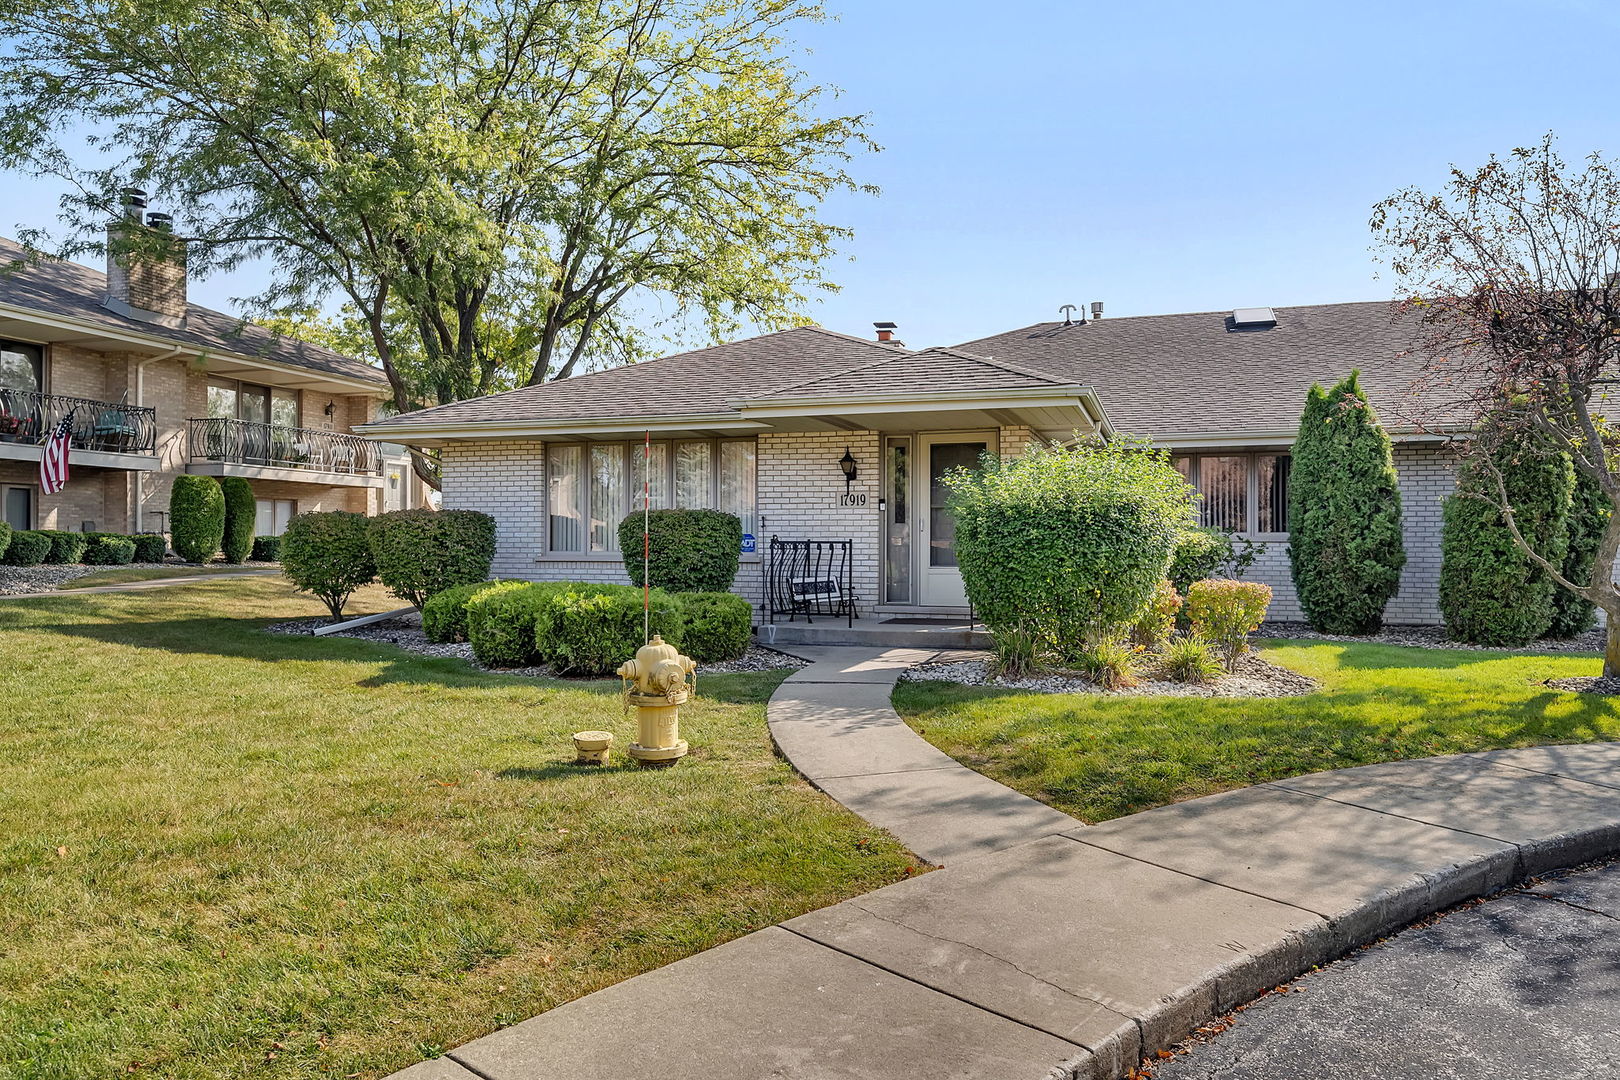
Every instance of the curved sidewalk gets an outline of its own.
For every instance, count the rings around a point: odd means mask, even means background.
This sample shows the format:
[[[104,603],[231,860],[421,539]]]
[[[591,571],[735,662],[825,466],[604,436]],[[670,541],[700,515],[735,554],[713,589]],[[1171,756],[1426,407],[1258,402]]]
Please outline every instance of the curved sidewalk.
[[[873,710],[908,657],[830,655],[783,684],[770,721],[786,752],[822,775],[816,783],[946,863],[944,868],[796,918],[576,1000],[398,1074],[411,1080],[765,1080],[885,1080],[937,1075],[962,1080],[1114,1080],[1149,1054],[1267,989],[1417,918],[1538,873],[1620,851],[1620,744],[1537,748],[1394,763],[1311,775],[1167,806],[1108,822],[1039,835],[1050,822],[988,788],[949,788],[948,772]],[[892,750],[888,772],[872,770]],[[852,760],[868,771],[843,773]]]

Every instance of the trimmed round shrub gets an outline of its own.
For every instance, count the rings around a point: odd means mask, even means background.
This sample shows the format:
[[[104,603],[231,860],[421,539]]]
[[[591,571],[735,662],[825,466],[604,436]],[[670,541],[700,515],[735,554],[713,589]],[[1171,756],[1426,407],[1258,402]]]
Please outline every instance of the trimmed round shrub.
[[[671,592],[723,592],[729,590],[739,569],[742,534],[741,520],[735,515],[711,509],[655,509],[647,516],[648,566],[653,586]],[[643,587],[643,515],[638,512],[626,516],[618,526],[620,549],[632,584]]]
[[[1504,489],[1521,536],[1554,566],[1562,563],[1568,538],[1567,525],[1574,489],[1573,469],[1567,455],[1547,449],[1508,445],[1487,450],[1476,446],[1474,454],[1458,468],[1456,490],[1444,501],[1439,605],[1449,634],[1458,641],[1488,646],[1521,646],[1546,634],[1553,624],[1556,583],[1515,543],[1495,502]]]
[[[276,562],[280,560],[281,537],[273,535],[263,535],[254,538],[250,558],[255,561],[268,562]]]
[[[1590,583],[1602,536],[1608,525],[1612,509],[1597,482],[1584,472],[1576,471],[1571,507],[1566,524],[1566,551],[1560,571],[1565,579],[1579,585]],[[1555,587],[1552,598],[1553,619],[1545,635],[1555,638],[1572,638],[1592,629],[1596,622],[1596,607],[1592,602],[1562,587]]]
[[[469,600],[481,591],[499,584],[527,584],[522,582],[488,581],[452,587],[435,594],[422,607],[423,632],[429,641],[437,643],[449,643],[469,640],[466,607]]]
[[[560,674],[589,675],[610,675],[644,644],[643,589],[633,586],[569,584],[548,594],[541,602],[535,628],[535,644],[540,657]],[[656,587],[649,592],[649,634],[659,634],[670,644],[683,648],[681,603],[672,595]],[[482,602],[482,593],[473,603]]]
[[[745,598],[729,592],[680,593],[675,597],[681,612],[680,648],[698,662],[713,663],[741,658],[747,650],[752,634],[753,608]]]
[[[291,519],[283,536],[281,549],[283,572],[300,590],[312,593],[326,604],[334,621],[341,619],[343,607],[354,591],[374,580],[376,575],[368,539],[368,519],[363,515],[346,511],[300,513]]]
[[[1154,596],[1169,567],[1176,541],[1193,524],[1194,492],[1163,452],[1131,439],[1071,447],[1035,445],[1018,458],[1003,460],[987,455],[980,471],[959,470],[944,477],[956,526],[956,549],[967,594],[1010,665],[1017,666],[1023,657],[1049,655],[1067,662],[1105,642],[1121,639]]]
[[[76,564],[82,561],[89,538],[86,534],[70,532],[63,530],[39,530],[41,534],[50,537],[51,548],[44,562],[55,565],[67,565]]]
[[[88,535],[88,543],[83,552],[83,563],[87,565],[127,565],[134,561],[136,550],[136,542],[132,538],[115,534],[96,533]]]
[[[1359,374],[1355,372],[1330,390],[1312,385],[1292,453],[1288,505],[1289,553],[1292,578],[1301,608],[1312,627],[1320,632],[1343,634],[1371,633],[1380,627],[1385,606],[1398,587],[1406,558],[1402,537],[1401,504],[1391,442],[1359,385]]]
[[[1177,539],[1171,564],[1166,576],[1178,593],[1184,596],[1193,582],[1210,578],[1222,566],[1231,561],[1234,555],[1233,536],[1222,530],[1209,527],[1198,527],[1182,533]]]
[[[414,509],[388,512],[371,519],[370,542],[378,578],[396,596],[421,609],[429,597],[450,587],[486,581],[494,555],[496,526],[493,517],[476,511]]]
[[[181,474],[174,477],[170,501],[170,524],[173,550],[186,562],[205,563],[211,561],[219,550],[224,535],[225,521],[225,499],[218,481],[213,477],[188,474]]]
[[[1186,599],[1185,610],[1192,634],[1220,648],[1229,668],[1247,649],[1248,636],[1263,622],[1272,598],[1272,589],[1263,583],[1224,579],[1208,579],[1193,584]]]
[[[167,542],[164,536],[158,533],[142,533],[131,536],[135,544],[135,561],[146,563],[162,563],[167,555]]]
[[[43,564],[50,553],[52,542],[50,537],[41,532],[29,530],[27,531],[13,531],[2,558],[6,565],[25,567],[30,567]]]
[[[536,626],[543,603],[552,594],[560,589],[574,587],[572,583],[507,581],[474,583],[472,595],[464,601],[465,632],[476,659],[487,667],[508,668],[532,666],[541,660],[537,641]],[[427,611],[424,607],[424,630],[427,623]]]
[[[224,501],[224,527],[220,546],[224,561],[231,564],[240,564],[246,561],[252,549],[257,516],[256,502],[250,483],[241,477],[224,477],[219,481]]]
[[[0,561],[2,561],[6,550],[9,545],[13,531],[9,523],[0,522]]]

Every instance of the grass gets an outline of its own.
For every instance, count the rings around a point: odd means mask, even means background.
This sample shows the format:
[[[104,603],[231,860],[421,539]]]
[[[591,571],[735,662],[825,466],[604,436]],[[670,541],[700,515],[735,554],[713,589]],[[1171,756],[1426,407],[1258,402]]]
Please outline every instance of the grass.
[[[893,695],[897,710],[929,741],[967,765],[1091,823],[1210,793],[1320,770],[1435,755],[1542,744],[1620,740],[1620,706],[1603,697],[1557,691],[1543,684],[1547,679],[1599,674],[1602,661],[1583,654],[1533,655],[1360,644],[1287,642],[1265,648],[1266,659],[1314,677],[1324,688],[1313,695],[1281,699],[1231,699],[1035,694],[936,682],[901,682]]]
[[[259,578],[148,592],[0,602],[0,746],[0,1076],[15,1080],[151,1075],[169,1078],[374,1078],[593,990],[782,919],[897,880],[916,868],[898,845],[808,787],[770,749],[762,705],[781,673],[705,677],[682,720],[694,753],[673,770],[578,769],[567,734],[588,727],[615,731],[620,752],[633,735],[614,682],[562,683],[494,676],[359,640],[266,636],[261,622],[322,613],[280,579]],[[363,613],[397,604],[374,590],[354,606]]]
[[[263,571],[266,567],[257,567],[222,565],[203,566],[175,566],[159,568],[153,567],[114,567],[93,572],[60,584],[57,590],[72,590],[98,586],[122,584],[153,580],[215,574],[253,573]]]

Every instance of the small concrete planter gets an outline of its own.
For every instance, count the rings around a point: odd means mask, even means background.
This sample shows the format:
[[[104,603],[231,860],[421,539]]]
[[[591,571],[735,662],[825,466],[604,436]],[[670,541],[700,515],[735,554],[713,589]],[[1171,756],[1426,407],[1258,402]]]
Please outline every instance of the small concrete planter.
[[[576,765],[608,765],[614,734],[603,731],[583,731],[573,734],[573,741],[577,752]]]

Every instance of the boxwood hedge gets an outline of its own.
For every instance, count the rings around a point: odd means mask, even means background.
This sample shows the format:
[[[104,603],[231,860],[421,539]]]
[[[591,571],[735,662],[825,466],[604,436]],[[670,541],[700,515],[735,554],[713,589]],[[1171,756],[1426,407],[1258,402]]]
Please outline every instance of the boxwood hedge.
[[[487,580],[495,550],[495,523],[493,517],[476,511],[415,509],[388,512],[371,519],[369,542],[378,578],[393,594],[421,609],[430,596],[452,587]]]
[[[646,515],[649,542],[648,566],[653,586],[672,592],[723,592],[729,589],[739,569],[742,534],[741,520],[735,515],[708,509],[664,509]],[[621,520],[618,529],[620,547],[631,582],[637,587],[644,585],[643,562],[643,515],[635,512]]]
[[[225,521],[225,500],[219,482],[213,477],[180,473],[174,478],[170,501],[170,524],[173,548],[178,556],[191,563],[205,563],[211,561],[219,550],[224,535]]]
[[[86,534],[70,532],[63,530],[38,530],[50,538],[51,548],[44,562],[55,565],[67,565],[76,564],[82,561],[89,538]]]
[[[727,592],[698,592],[676,594],[681,617],[679,640],[682,650],[699,662],[711,663],[737,659],[746,653],[751,637],[753,609],[749,602],[740,596]]]
[[[126,565],[134,561],[136,550],[136,543],[133,538],[119,534],[95,533],[86,535],[88,542],[84,550],[82,560],[85,565]]]
[[[40,531],[14,531],[2,557],[6,565],[25,567],[37,566],[45,562],[51,550],[52,542],[50,537]]]
[[[163,562],[167,553],[167,542],[164,536],[158,533],[139,533],[131,537],[135,544],[135,562],[155,563]]]
[[[374,580],[376,575],[369,544],[368,519],[363,515],[346,511],[307,512],[294,516],[283,535],[281,549],[283,571],[300,590],[310,592],[326,603],[334,620],[341,618],[343,607],[354,591]]]
[[[247,480],[240,477],[223,477],[220,482],[224,503],[224,524],[220,547],[224,561],[233,564],[240,564],[246,561],[252,548],[256,523],[256,502],[251,486]]]

